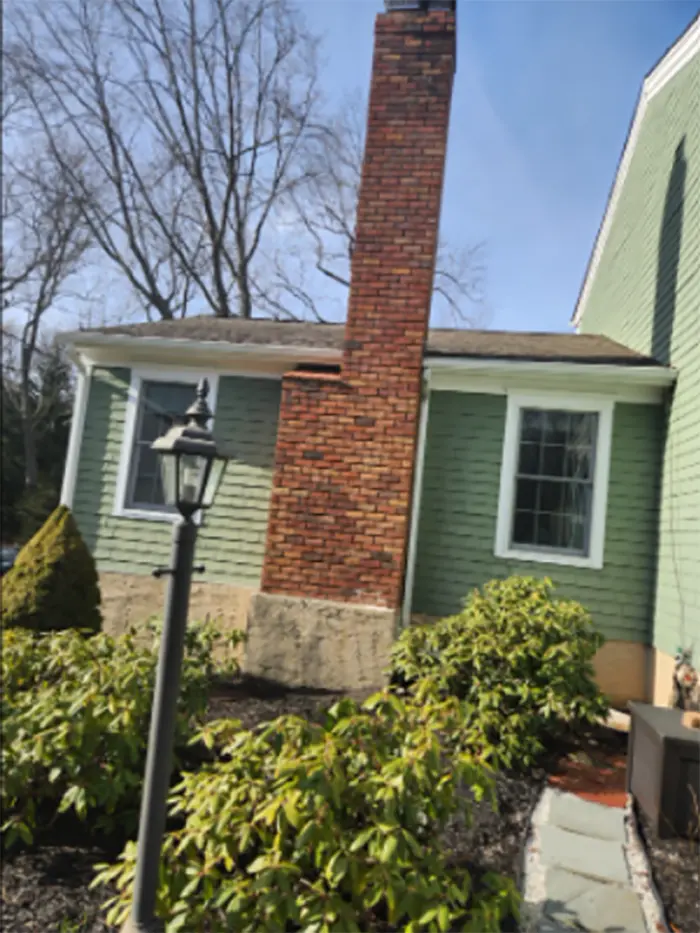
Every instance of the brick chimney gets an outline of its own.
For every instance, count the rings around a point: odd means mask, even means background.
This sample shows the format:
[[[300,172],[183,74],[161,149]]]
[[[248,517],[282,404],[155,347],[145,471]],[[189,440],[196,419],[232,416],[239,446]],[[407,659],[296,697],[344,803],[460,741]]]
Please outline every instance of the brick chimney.
[[[402,598],[421,387],[423,355],[430,311],[455,57],[455,3],[448,0],[387,0],[386,12],[377,16],[365,154],[360,190],[343,363],[339,374],[291,372],[283,378],[273,487],[261,593],[254,598],[250,611],[246,666],[249,672],[292,683],[343,688],[376,687],[381,681]]]

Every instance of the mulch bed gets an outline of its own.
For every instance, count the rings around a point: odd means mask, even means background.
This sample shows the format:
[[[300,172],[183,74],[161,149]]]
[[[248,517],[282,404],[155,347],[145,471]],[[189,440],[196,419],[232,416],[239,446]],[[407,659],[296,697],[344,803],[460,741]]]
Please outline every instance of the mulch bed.
[[[624,760],[627,736],[602,728],[580,736],[567,736],[549,749],[542,766],[526,774],[502,773],[495,778],[499,810],[495,813],[487,802],[473,804],[471,826],[456,818],[446,829],[444,843],[456,863],[464,866],[476,881],[486,871],[502,872],[519,882],[522,854],[532,811],[547,780],[565,789],[586,794],[612,795],[619,793],[620,765]],[[20,851],[7,857],[3,864],[0,926],[5,933],[111,933],[102,916],[100,906],[106,897],[105,890],[89,891],[93,863],[114,860],[124,841],[106,840],[99,844],[85,835],[85,828],[64,828],[55,829],[35,850]],[[208,719],[235,717],[247,728],[289,713],[316,720],[338,697],[331,694],[314,691],[282,691],[261,682],[216,687],[212,694]],[[700,933],[700,925],[689,925],[688,906],[693,899],[685,892],[694,881],[683,865],[691,858],[676,840],[651,847],[652,861],[660,890],[669,907],[669,917],[683,933]],[[508,921],[503,930],[516,930],[515,922]],[[699,916],[696,897],[693,917]],[[685,871],[683,885],[677,879]],[[697,867],[694,893],[697,894]]]
[[[550,765],[549,784],[560,790],[573,793],[586,800],[623,809],[626,801],[626,782],[627,734],[602,726],[589,730],[581,736],[570,736],[553,751],[555,758]]]
[[[638,826],[648,854],[656,887],[663,903],[670,928],[674,933],[700,933],[700,841],[698,837],[686,839],[659,839],[655,834],[647,817],[637,808]],[[700,834],[700,816],[697,829]]]

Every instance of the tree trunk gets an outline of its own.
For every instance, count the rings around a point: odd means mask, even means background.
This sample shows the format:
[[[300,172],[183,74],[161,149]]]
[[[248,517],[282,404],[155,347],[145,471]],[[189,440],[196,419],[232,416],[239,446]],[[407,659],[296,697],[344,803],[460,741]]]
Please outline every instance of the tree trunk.
[[[243,275],[239,284],[239,316],[244,319],[252,319],[252,299],[247,277]]]

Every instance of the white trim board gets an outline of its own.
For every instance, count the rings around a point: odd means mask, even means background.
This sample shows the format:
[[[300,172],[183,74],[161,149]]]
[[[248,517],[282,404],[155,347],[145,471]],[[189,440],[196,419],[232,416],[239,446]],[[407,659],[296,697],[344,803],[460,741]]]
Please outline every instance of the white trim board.
[[[414,461],[414,471],[405,575],[403,601],[400,617],[400,628],[409,627],[412,612],[413,594],[418,546],[418,535],[421,507],[430,401],[430,375],[428,371],[421,382],[421,391],[422,395],[420,409],[416,451]]]
[[[571,320],[572,325],[578,328],[585,312],[586,306],[612,226],[615,214],[640,132],[642,123],[649,103],[700,50],[700,18],[699,16],[644,79],[630,129],[615,176],[603,217]]]
[[[92,367],[88,364],[85,368],[77,367],[77,383],[73,406],[67,451],[60,497],[60,503],[71,509],[73,508],[84,428],[91,383]]]
[[[295,366],[306,363],[338,364],[342,362],[342,350],[331,348],[246,344],[233,344],[222,341],[201,341],[156,337],[135,337],[77,332],[60,334],[60,339],[72,359],[79,357],[91,360],[94,365],[113,366],[142,366],[148,368],[157,365],[181,368],[185,360],[189,368],[200,368],[209,372],[213,370],[223,374],[279,378]]]
[[[210,390],[207,401],[214,421],[218,394],[218,374],[207,374],[195,369],[179,370],[164,366],[145,369],[132,369],[131,374],[117,476],[113,509],[112,513],[114,517],[166,522],[171,524],[179,518],[179,512],[126,507],[126,498],[133,452],[134,439],[141,395],[142,382],[147,381],[171,382],[196,385],[203,376],[208,377]],[[197,523],[201,520],[201,511],[194,516]]]
[[[612,436],[614,404],[611,399],[547,393],[527,394],[512,393],[508,397],[506,420],[501,461],[501,471],[496,534],[494,545],[494,555],[499,558],[595,569],[602,569],[604,561],[604,546]],[[589,554],[585,556],[566,553],[562,551],[530,550],[525,547],[511,545],[510,541],[515,495],[515,476],[519,446],[520,413],[522,408],[536,408],[554,410],[589,411],[598,413],[598,435],[595,450],[594,475]]]
[[[673,369],[659,366],[631,366],[561,362],[539,362],[504,360],[428,359],[425,368],[431,373],[431,390],[436,391],[449,391],[503,395],[516,391],[544,391],[601,395],[620,402],[659,404],[663,402],[668,388],[675,382],[677,375]]]

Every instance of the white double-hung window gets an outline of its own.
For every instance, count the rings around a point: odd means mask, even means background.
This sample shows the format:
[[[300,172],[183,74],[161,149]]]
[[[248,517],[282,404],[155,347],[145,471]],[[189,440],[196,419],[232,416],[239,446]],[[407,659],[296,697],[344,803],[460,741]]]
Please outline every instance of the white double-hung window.
[[[165,371],[132,371],[115,497],[115,516],[172,521],[177,513],[176,509],[165,505],[158,456],[151,448],[153,441],[167,431],[170,426],[181,422],[186,411],[195,399],[196,388],[202,374],[190,373],[174,373]],[[218,380],[209,374],[210,391],[208,402],[213,414],[215,409]]]
[[[495,553],[500,557],[596,568],[602,568],[613,412],[613,401],[571,397],[511,395],[508,400],[502,462]]]

